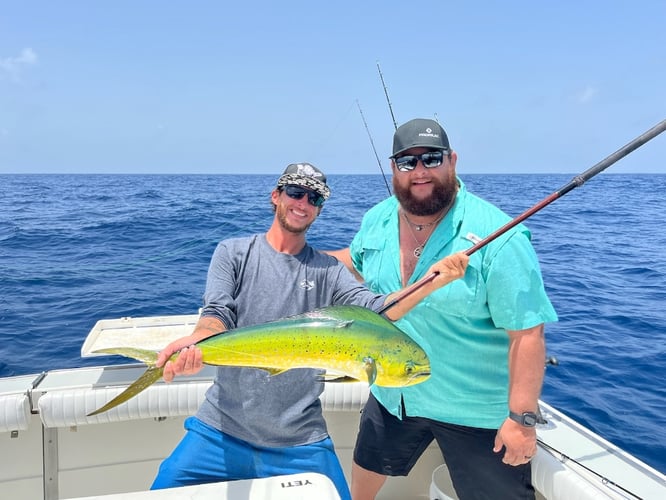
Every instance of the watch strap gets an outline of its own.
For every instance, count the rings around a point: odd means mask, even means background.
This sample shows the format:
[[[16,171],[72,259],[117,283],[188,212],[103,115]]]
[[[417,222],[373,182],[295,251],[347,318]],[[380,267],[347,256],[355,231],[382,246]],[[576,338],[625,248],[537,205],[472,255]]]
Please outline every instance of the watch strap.
[[[520,414],[510,411],[509,414],[509,418],[523,426],[528,427],[534,427],[539,421],[539,417],[536,413],[532,412],[524,412]]]

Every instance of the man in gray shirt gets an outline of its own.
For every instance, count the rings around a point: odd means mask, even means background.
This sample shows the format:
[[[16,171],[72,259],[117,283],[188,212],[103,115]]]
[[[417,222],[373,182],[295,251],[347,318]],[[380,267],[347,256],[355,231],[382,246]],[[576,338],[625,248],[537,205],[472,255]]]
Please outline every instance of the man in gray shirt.
[[[368,290],[335,258],[317,251],[307,244],[305,236],[330,194],[325,175],[310,163],[290,164],[279,179],[271,195],[275,216],[270,229],[264,234],[226,240],[218,244],[209,267],[202,314],[192,334],[171,343],[160,354],[157,365],[164,365],[164,380],[169,382],[177,375],[191,375],[202,369],[201,352],[193,344],[214,334],[239,327],[260,324],[334,304],[359,305],[377,311],[396,295],[378,295]],[[319,398],[325,386],[314,369],[293,369],[273,376],[261,369],[220,366],[214,382],[196,416],[185,420],[187,433],[172,454],[161,464],[153,489],[228,480],[246,479],[302,472],[321,472],[332,479],[342,499],[350,499],[349,489],[326,427]],[[431,282],[401,299],[384,314],[395,321],[430,292],[464,275],[467,259],[464,254],[456,254],[437,262],[430,270],[437,275]],[[166,361],[178,350],[180,354],[175,361]]]

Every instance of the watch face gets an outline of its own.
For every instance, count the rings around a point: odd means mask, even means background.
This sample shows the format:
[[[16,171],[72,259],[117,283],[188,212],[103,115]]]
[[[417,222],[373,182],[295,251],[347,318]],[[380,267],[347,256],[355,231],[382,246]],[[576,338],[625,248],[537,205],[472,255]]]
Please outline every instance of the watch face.
[[[531,427],[536,425],[537,421],[536,415],[529,413],[524,413],[523,416],[523,425]]]
[[[539,419],[537,414],[533,412],[525,412],[521,414],[510,412],[509,417],[516,422],[526,427],[533,427],[537,424]]]

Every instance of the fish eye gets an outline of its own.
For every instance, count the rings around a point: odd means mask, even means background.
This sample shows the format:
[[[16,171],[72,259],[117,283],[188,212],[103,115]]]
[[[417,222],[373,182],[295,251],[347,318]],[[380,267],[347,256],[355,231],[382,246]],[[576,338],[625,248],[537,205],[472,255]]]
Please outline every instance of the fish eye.
[[[414,363],[410,361],[406,363],[405,368],[405,372],[408,374],[410,374],[414,372],[415,368]]]

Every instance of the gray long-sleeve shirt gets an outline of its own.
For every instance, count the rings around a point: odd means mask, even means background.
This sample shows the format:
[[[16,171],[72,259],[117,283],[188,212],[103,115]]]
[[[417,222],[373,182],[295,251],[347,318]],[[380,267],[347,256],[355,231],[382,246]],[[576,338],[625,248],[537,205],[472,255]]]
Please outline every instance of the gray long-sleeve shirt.
[[[264,234],[250,237],[231,239],[219,243],[212,258],[209,268],[202,315],[218,317],[229,329],[263,323],[335,304],[354,304],[377,310],[382,307],[386,296],[372,293],[357,281],[347,269],[333,257],[318,252],[308,245],[297,256],[277,252],[268,243]],[[311,369],[295,369],[273,376],[260,369],[218,366],[215,380],[197,414],[202,421],[237,438],[260,446],[277,447],[302,445],[318,441],[327,437],[326,423],[323,418],[319,399],[324,384],[315,378],[319,371]]]

